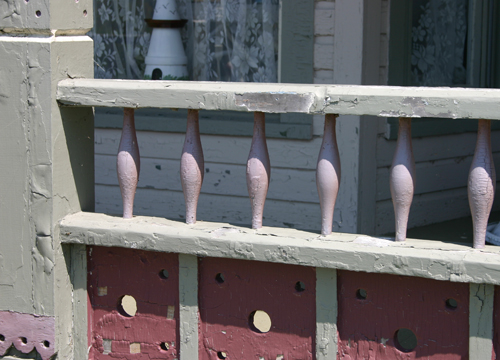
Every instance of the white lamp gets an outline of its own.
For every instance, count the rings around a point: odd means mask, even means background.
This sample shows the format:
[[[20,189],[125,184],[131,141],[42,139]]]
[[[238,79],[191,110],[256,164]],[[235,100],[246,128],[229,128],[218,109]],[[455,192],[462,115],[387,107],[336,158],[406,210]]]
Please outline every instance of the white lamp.
[[[152,19],[146,19],[147,24],[153,28],[149,49],[145,61],[146,66],[144,79],[163,80],[188,80],[187,61],[181,38],[180,30],[188,20],[181,20],[178,13],[175,0],[157,0],[154,12]]]

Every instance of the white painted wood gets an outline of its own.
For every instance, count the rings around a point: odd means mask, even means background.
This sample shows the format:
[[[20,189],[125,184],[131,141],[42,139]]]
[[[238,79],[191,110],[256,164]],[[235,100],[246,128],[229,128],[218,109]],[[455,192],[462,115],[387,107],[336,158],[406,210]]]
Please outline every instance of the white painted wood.
[[[473,228],[474,248],[484,248],[485,244],[486,229],[495,194],[496,180],[496,176],[491,149],[491,120],[480,119],[478,122],[478,130],[476,147],[470,170],[468,182],[468,195],[473,223]]]
[[[273,175],[270,181],[267,199],[319,203],[316,186],[315,174],[314,170],[305,170],[272,168]],[[201,193],[229,196],[248,196],[248,191],[245,184],[246,180],[246,164],[239,165],[205,162],[205,171],[203,184],[201,189]],[[141,177],[138,184],[138,188],[165,190],[182,191],[180,180],[179,160],[152,159],[141,157]],[[101,155],[95,154],[96,184],[107,185],[118,185],[115,170],[115,157],[107,155]]]
[[[341,167],[339,153],[337,144],[335,126],[336,128],[336,115],[325,115],[325,124],[323,140],[319,153],[318,158],[316,177],[316,181],[321,209],[322,224],[321,231],[322,235],[329,235],[332,231],[332,224],[334,213],[334,208],[339,190],[341,174]]]
[[[443,159],[452,159],[460,163],[464,157],[473,156],[478,133],[472,132],[467,133],[446,135],[435,137],[413,138],[412,143],[416,163],[437,161]],[[392,160],[396,145],[396,141],[388,140],[378,136],[377,145],[377,165],[379,168],[391,166]],[[492,131],[491,135],[492,141],[492,149],[493,153],[500,152],[500,131]]]
[[[412,147],[411,138],[411,119],[401,118],[399,121],[399,129],[396,149],[390,173],[390,187],[393,204],[394,205],[396,241],[404,241],[406,237],[407,226],[410,209],[413,198],[415,185],[415,164]]]
[[[415,196],[412,203],[411,216],[409,217],[408,228],[410,228],[432,224],[463,217],[470,216],[470,210],[468,202],[467,188],[460,188],[424,194]],[[385,234],[394,232],[394,212],[393,205],[391,200],[377,201],[375,214],[376,218],[376,234]],[[494,205],[494,210],[500,210],[500,205]]]
[[[315,36],[328,35],[333,37],[334,33],[334,15],[335,3],[326,1],[319,1],[315,3],[314,26],[314,32]]]
[[[494,310],[494,286],[490,284],[474,284],[470,283],[469,298],[469,359],[483,359],[488,360],[492,359],[493,344],[494,334],[493,330]]]
[[[338,314],[337,291],[337,271],[334,269],[316,268],[316,360],[324,360],[335,359],[337,356],[337,345],[338,341],[337,334],[337,320]]]
[[[270,156],[273,160],[273,168],[309,169],[315,171],[316,167],[317,152],[322,142],[322,138],[314,138],[309,141],[301,141],[277,139],[267,139],[267,144]],[[211,162],[241,165],[246,163],[251,142],[251,137],[236,137],[205,135],[201,139],[205,158]],[[162,133],[141,131],[137,133],[142,158],[164,158],[179,161],[184,140],[184,134],[170,133]],[[96,129],[96,139],[95,150],[96,154],[116,154],[121,131],[113,129]],[[289,160],[293,158],[293,164]]]
[[[134,109],[126,108],[125,107],[122,133],[118,151],[116,166],[118,179],[122,195],[123,211],[123,217],[128,219],[132,218],[135,194],[139,178],[140,168],[140,157],[134,121]]]
[[[247,162],[246,176],[248,193],[251,201],[252,219],[252,229],[261,229],[265,203],[270,181],[271,172],[269,154],[266,143],[265,126],[265,114],[260,112],[255,112],[254,117],[254,128],[251,146]]]
[[[414,194],[417,195],[450,189],[463,188],[467,186],[468,176],[473,156],[464,157],[424,162],[416,163],[416,181]],[[377,169],[377,202],[391,198],[389,185],[390,169],[386,167]],[[493,154],[493,162],[499,164],[500,162],[500,152]]]
[[[196,214],[198,201],[203,181],[204,171],[205,169],[203,152],[200,139],[198,111],[189,109],[188,114],[186,135],[181,157],[180,166],[180,177],[186,205],[186,223],[193,224],[196,222]]]
[[[198,359],[198,326],[199,320],[198,297],[198,260],[197,256],[182,254],[179,255],[179,334],[180,338],[179,355],[180,360],[185,360]]]
[[[316,203],[296,202],[266,199],[266,207],[265,222],[266,226],[306,229],[316,231],[321,227],[321,214],[319,205]],[[248,195],[244,197],[234,196],[224,196],[201,193],[197,211],[197,221],[220,221],[247,226],[251,224],[252,218],[249,204]],[[182,191],[176,191],[145,189],[138,188],[135,203],[134,214],[139,215],[164,217],[170,219],[185,220],[185,206]],[[96,185],[96,212],[118,215],[121,211],[120,192],[117,186]],[[344,224],[340,210],[336,209],[334,220],[335,227],[341,228]]]

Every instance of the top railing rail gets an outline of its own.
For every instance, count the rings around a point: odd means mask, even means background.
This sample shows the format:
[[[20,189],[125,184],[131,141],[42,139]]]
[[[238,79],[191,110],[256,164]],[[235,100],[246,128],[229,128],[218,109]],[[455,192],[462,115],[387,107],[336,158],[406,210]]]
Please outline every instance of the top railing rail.
[[[500,89],[451,88],[443,87],[399,87],[383,86],[256,83],[206,82],[85,79],[67,79],[58,83],[57,99],[62,105],[81,106],[142,108],[179,108],[199,110],[225,110],[251,112],[327,114],[350,115],[372,115],[382,117],[394,117],[417,118],[425,117],[463,119],[479,119],[500,120]]]

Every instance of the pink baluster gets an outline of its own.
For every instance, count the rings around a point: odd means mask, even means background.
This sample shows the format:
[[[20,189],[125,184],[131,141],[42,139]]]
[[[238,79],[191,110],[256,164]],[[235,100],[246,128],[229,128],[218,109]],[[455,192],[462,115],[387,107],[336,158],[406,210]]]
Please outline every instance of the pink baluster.
[[[199,125],[198,110],[188,110],[186,135],[181,158],[180,168],[181,180],[186,206],[186,224],[192,224],[196,223],[196,218],[197,206],[203,180],[204,170],[204,157],[200,138]]]
[[[484,248],[488,219],[492,207],[496,185],[496,176],[491,147],[491,121],[480,119],[478,123],[478,131],[476,147],[469,174],[468,183],[468,196],[473,222],[473,248]]]
[[[395,213],[396,241],[406,241],[406,236],[409,213],[413,197],[415,185],[415,163],[412,150],[411,131],[411,118],[400,118],[399,123],[398,139],[390,173],[390,189]]]
[[[247,186],[251,202],[252,212],[252,229],[258,229],[262,227],[262,221],[264,206],[269,185],[270,177],[270,163],[265,134],[265,114],[261,112],[254,112],[254,126],[252,142],[248,159],[246,175],[247,179]]]
[[[129,108],[125,108],[122,133],[117,158],[117,174],[123,201],[123,218],[132,218],[135,194],[139,178],[140,168],[140,157],[135,127],[134,116],[134,109]]]
[[[332,231],[332,224],[335,204],[339,189],[341,173],[341,167],[339,153],[336,138],[336,133],[335,128],[337,115],[333,114],[325,114],[325,122],[323,140],[318,158],[316,176],[316,183],[320,201],[322,220],[322,235],[329,235]]]

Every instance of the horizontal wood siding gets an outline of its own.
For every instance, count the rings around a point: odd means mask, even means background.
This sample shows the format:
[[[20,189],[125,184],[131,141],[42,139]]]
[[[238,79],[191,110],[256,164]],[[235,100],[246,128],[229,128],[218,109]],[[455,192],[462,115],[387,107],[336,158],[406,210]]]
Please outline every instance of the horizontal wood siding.
[[[272,168],[270,185],[264,213],[264,225],[319,230],[321,225],[321,216],[315,181],[315,169],[321,138],[317,137],[311,141],[297,141],[269,139],[268,145]],[[246,185],[246,164],[251,138],[242,138],[205,135],[201,137],[205,158],[205,176],[198,207],[198,216],[200,220],[225,222],[248,225],[251,221],[251,210]],[[141,156],[141,173],[135,200],[134,215],[159,216],[174,219],[183,219],[185,213],[183,195],[180,182],[180,158],[184,135],[152,132],[138,132],[138,140]],[[116,154],[121,134],[120,130],[106,129],[96,129],[95,163],[96,169],[96,211],[111,214],[120,214],[122,210],[121,198],[116,173]],[[335,220],[337,228],[341,221],[341,211],[337,211]]]
[[[416,185],[414,198],[410,212],[409,223],[409,228],[421,226],[462,217],[470,216],[467,192],[468,176],[476,142],[477,133],[464,133],[452,135],[418,138],[412,140],[416,166]],[[377,234],[389,233],[394,231],[394,215],[389,186],[389,174],[396,141],[387,139],[380,133],[377,142],[377,195],[376,230]],[[500,169],[500,131],[494,131],[492,135],[492,148],[496,169]],[[493,205],[493,210],[500,210],[500,195],[497,191],[496,200]]]

